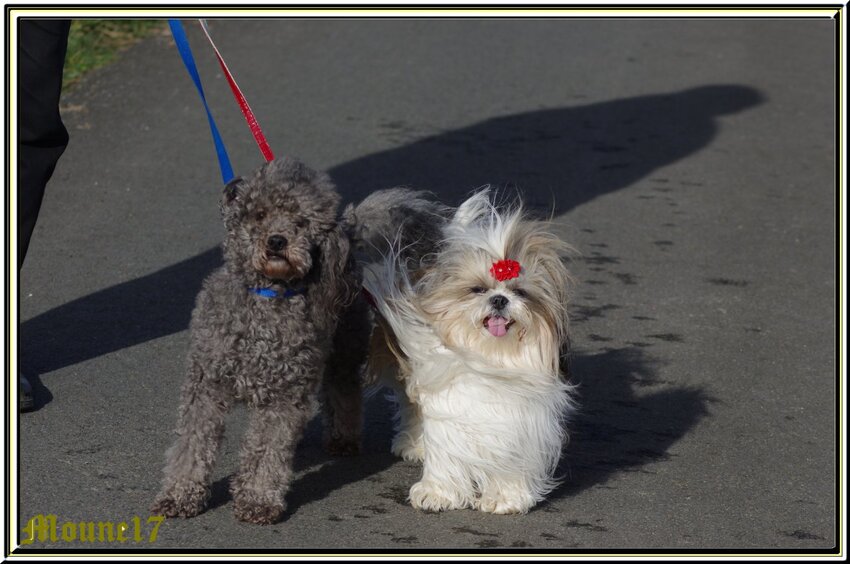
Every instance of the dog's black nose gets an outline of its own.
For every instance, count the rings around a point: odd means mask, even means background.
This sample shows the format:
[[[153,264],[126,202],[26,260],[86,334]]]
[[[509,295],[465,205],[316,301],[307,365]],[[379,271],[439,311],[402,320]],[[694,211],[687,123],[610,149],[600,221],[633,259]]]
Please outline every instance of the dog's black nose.
[[[274,252],[278,252],[282,250],[286,247],[287,243],[287,239],[281,235],[271,235],[267,240],[267,248]]]
[[[504,308],[510,302],[505,296],[501,295],[496,295],[490,298],[490,303],[496,310],[500,310]]]

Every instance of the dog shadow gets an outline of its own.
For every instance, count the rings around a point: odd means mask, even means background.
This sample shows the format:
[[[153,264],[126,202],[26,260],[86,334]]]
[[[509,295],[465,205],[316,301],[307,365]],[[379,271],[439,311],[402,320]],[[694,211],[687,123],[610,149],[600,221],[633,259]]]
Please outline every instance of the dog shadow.
[[[390,452],[390,444],[393,433],[391,418],[394,406],[379,389],[376,393],[367,393],[364,399],[364,425],[361,454],[353,456],[334,456],[327,453],[322,446],[322,428],[321,417],[315,417],[309,424],[296,450],[293,468],[296,477],[290,485],[286,498],[287,508],[284,521],[303,507],[319,501],[348,484],[367,480],[388,469],[401,460]],[[234,474],[230,474],[211,483],[208,510],[212,510],[232,502],[229,487]]]
[[[676,456],[668,450],[709,414],[708,405],[717,401],[699,388],[675,386],[657,376],[658,361],[637,346],[574,354],[571,363],[572,383],[577,384],[579,409],[569,425],[570,440],[556,472],[562,482],[536,510],[557,511],[551,504],[558,499],[570,497],[592,487],[616,489],[610,482],[620,472],[656,473],[648,465],[672,460]],[[364,403],[365,421],[363,454],[351,457],[335,457],[325,453],[321,446],[321,425],[318,417],[311,422],[296,452],[294,471],[298,476],[291,485],[286,497],[287,505],[285,520],[302,508],[325,498],[346,485],[364,481],[381,482],[374,477],[402,460],[390,453],[393,404],[379,391]],[[229,490],[231,474],[212,483],[209,511],[231,502]],[[396,503],[408,504],[403,492]],[[410,484],[404,484],[401,488],[405,493]]]
[[[304,473],[293,481],[285,497],[287,506],[283,521],[287,520],[302,508],[325,498],[334,492],[349,484],[358,483],[384,471],[400,460],[387,449],[386,453],[365,453],[360,455],[347,457],[332,457],[326,454],[305,456],[301,454],[296,457],[295,471]],[[232,501],[229,487],[234,474],[230,474],[213,482],[210,487],[210,497],[206,511],[211,511],[226,505]]]
[[[569,426],[570,440],[556,473],[562,478],[561,484],[548,498],[553,499],[572,496],[591,487],[617,489],[608,483],[617,473],[626,472],[656,473],[648,465],[672,460],[676,455],[669,452],[670,447],[684,436],[709,414],[708,405],[717,401],[700,388],[676,386],[674,382],[661,379],[657,374],[658,361],[638,347],[608,348],[601,352],[574,356],[571,363],[572,381],[577,385],[579,409]]]

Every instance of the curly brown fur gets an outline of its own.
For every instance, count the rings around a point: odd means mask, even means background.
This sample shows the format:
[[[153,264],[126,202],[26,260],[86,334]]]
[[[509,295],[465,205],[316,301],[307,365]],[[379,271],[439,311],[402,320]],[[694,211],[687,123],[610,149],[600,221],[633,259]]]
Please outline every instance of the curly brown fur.
[[[246,180],[238,179],[226,185],[220,205],[227,233],[223,246],[225,264],[205,280],[193,311],[187,376],[182,388],[175,442],[167,451],[162,488],[150,511],[170,517],[191,517],[205,510],[209,498],[211,474],[224,429],[224,418],[234,401],[247,404],[251,420],[241,448],[239,470],[230,483],[235,517],[246,522],[265,524],[280,521],[286,508],[284,497],[291,483],[294,451],[309,420],[323,403],[325,448],[336,455],[358,453],[361,423],[361,395],[360,370],[365,361],[372,321],[371,311],[360,296],[361,272],[351,249],[373,246],[400,229],[418,230],[400,207],[422,214],[431,206],[415,192],[399,189],[381,191],[340,215],[338,211],[340,198],[329,177],[287,157],[265,164]],[[289,297],[264,297],[249,289],[254,288],[296,293]]]

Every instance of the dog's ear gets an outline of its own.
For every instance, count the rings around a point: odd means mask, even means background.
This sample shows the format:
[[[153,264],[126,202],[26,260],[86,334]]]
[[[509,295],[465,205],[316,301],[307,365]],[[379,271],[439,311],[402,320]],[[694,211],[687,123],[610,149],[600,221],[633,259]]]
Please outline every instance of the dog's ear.
[[[325,236],[319,245],[320,257],[320,274],[319,291],[326,306],[334,309],[340,305],[349,302],[357,284],[354,261],[351,252],[350,237],[344,228],[338,224],[325,233]]]
[[[449,224],[449,228],[465,228],[474,221],[486,216],[494,208],[490,202],[490,191],[488,185],[470,197],[459,206],[455,212]]]
[[[244,180],[240,177],[236,177],[225,185],[220,202],[220,212],[225,224],[230,228],[232,222],[236,216],[236,207],[234,203],[244,188]]]
[[[239,193],[244,183],[244,181],[242,177],[237,176],[228,182],[225,186],[223,192],[222,201],[223,205],[229,204],[235,200]]]

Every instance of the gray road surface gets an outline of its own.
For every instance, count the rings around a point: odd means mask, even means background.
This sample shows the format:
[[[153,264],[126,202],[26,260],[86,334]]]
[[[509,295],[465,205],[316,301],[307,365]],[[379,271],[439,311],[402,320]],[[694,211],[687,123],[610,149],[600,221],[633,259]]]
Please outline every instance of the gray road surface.
[[[573,366],[583,405],[562,464],[564,483],[546,502],[526,516],[495,516],[469,511],[425,515],[404,500],[420,469],[389,454],[390,412],[381,394],[369,401],[363,455],[334,460],[321,452],[318,425],[312,425],[299,451],[287,519],[270,527],[251,526],[233,520],[226,492],[244,425],[242,410],[233,412],[217,468],[211,509],[194,519],[164,522],[155,543],[95,544],[89,548],[489,550],[692,549],[823,549],[836,544],[835,25],[827,20],[371,21],[230,21],[211,21],[211,30],[277,153],[294,155],[330,172],[347,200],[356,200],[375,189],[404,184],[433,190],[451,204],[482,184],[522,190],[532,208],[553,208],[558,231],[583,253],[571,267],[579,282],[572,305],[575,351]],[[201,279],[220,262],[219,175],[202,106],[168,36],[147,39],[64,97],[63,111],[72,139],[51,183],[21,280],[21,352],[24,365],[38,373],[39,409],[20,418],[21,520],[52,512],[62,521],[123,521],[147,516],[175,420],[191,307]],[[263,162],[197,25],[188,26],[209,99],[238,174]],[[60,542],[35,545],[59,549],[90,547]]]

